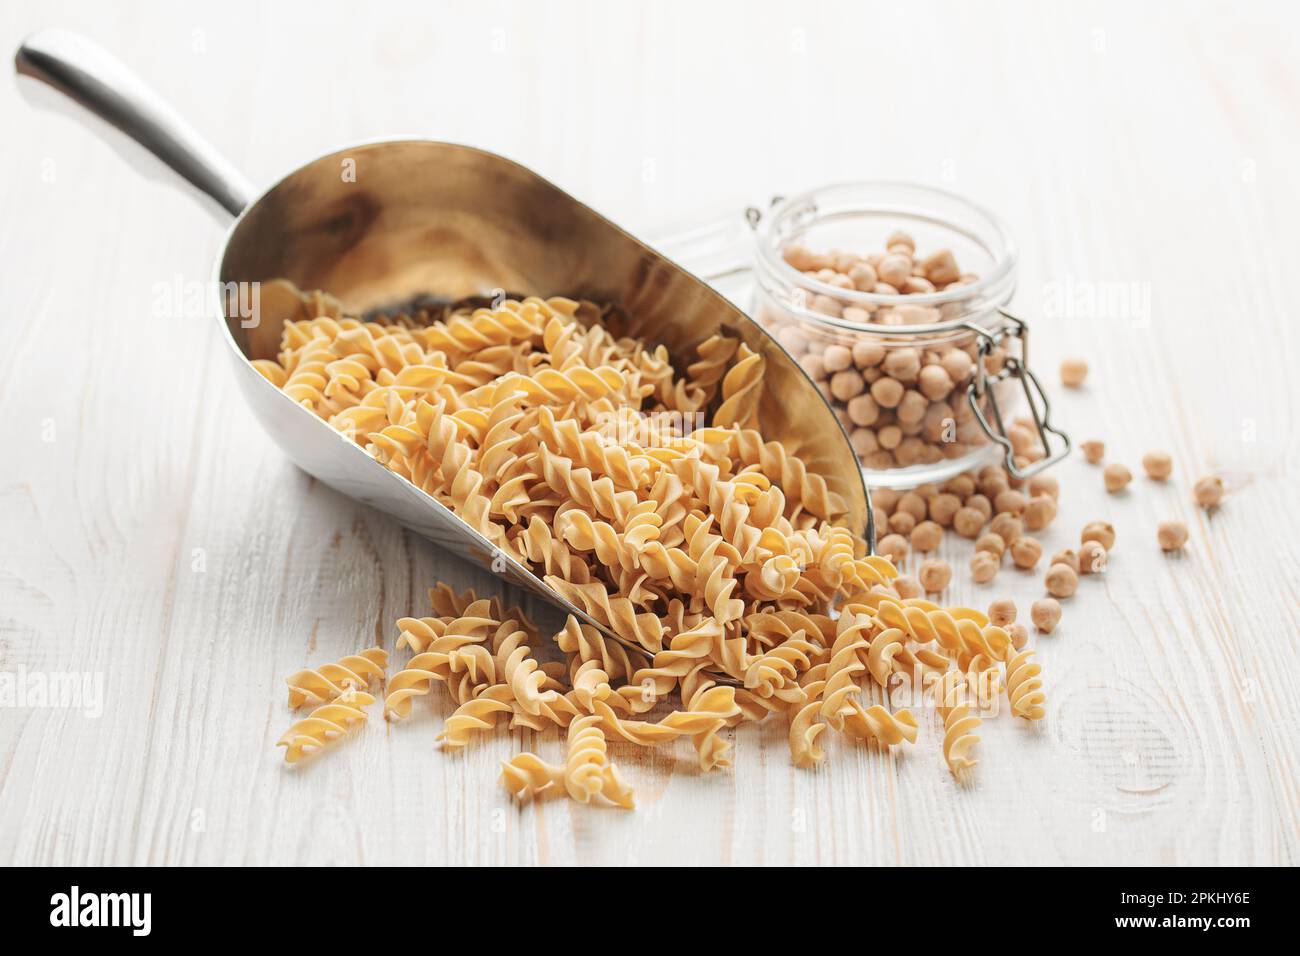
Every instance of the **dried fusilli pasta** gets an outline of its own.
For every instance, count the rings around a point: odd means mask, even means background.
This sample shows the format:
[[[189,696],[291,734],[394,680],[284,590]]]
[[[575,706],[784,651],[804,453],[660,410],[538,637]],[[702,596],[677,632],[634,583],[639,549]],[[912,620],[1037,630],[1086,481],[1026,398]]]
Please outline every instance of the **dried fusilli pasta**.
[[[980,612],[900,597],[891,585],[898,572],[845,527],[846,502],[784,445],[764,438],[759,417],[766,358],[727,332],[711,336],[675,366],[665,348],[615,334],[622,317],[612,308],[563,298],[532,298],[426,316],[363,321],[342,315],[335,301],[317,296],[285,323],[278,358],[253,363],[271,383],[461,518],[620,638],[620,644],[572,618],[548,640],[519,611],[441,585],[430,593],[432,615],[400,619],[398,644],[413,656],[387,683],[384,714],[396,721],[440,682],[454,705],[438,737],[445,748],[461,748],[497,727],[568,730],[568,756],[561,766],[524,753],[503,765],[502,782],[521,799],[562,791],[579,801],[631,806],[631,792],[608,761],[608,746],[663,746],[689,737],[703,770],[729,765],[729,729],[779,712],[786,717],[792,761],[808,768],[824,761],[825,730],[887,748],[917,740],[913,713],[870,701],[910,678],[918,688],[938,683],[935,704],[945,724],[944,756],[953,770],[969,764],[975,718],[965,697],[972,682],[999,689],[1003,674],[1013,713],[1036,720],[1043,712],[1038,666]],[[384,661],[364,654],[291,677],[291,703],[323,703],[285,737],[295,756],[332,738],[365,713],[346,701],[382,674]]]

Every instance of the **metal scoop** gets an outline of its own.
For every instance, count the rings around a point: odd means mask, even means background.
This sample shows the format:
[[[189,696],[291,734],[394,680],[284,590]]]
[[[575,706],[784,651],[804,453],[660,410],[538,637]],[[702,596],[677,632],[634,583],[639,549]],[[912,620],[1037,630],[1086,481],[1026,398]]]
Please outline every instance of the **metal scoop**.
[[[287,174],[259,195],[202,137],[118,61],[86,38],[64,31],[43,31],[29,37],[15,54],[16,69],[61,91],[144,146],[236,217],[213,268],[209,309],[222,318],[240,386],[260,424],[299,467],[341,493],[381,510],[431,541],[523,587],[626,644],[464,523],[446,507],[369,456],[362,448],[299,406],[256,371],[250,360],[276,356],[283,320],[304,305],[297,289],[326,291],[358,316],[403,301],[455,302],[505,289],[514,294],[559,295],[618,303],[630,318],[634,333],[667,346],[676,360],[693,355],[696,344],[725,328],[766,359],[766,382],[757,413],[766,439],[779,439],[845,499],[849,528],[874,545],[872,510],[859,466],[841,424],[796,362],[759,326],[709,286],[527,168],[486,151],[442,142],[408,139],[360,143],[322,156]],[[241,315],[229,290],[246,288],[261,282],[257,315]]]

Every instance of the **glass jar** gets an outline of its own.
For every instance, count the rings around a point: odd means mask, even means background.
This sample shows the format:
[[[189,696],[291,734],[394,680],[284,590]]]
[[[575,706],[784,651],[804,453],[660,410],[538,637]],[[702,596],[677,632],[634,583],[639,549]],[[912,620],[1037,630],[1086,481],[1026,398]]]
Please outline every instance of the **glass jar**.
[[[1000,460],[1016,478],[1028,476],[1063,458],[1070,448],[1067,436],[1050,425],[1048,400],[1027,364],[1028,326],[1006,310],[1016,285],[1017,252],[1005,227],[995,216],[958,195],[925,186],[892,182],[868,182],[824,187],[747,212],[751,260],[746,269],[718,257],[719,240],[703,230],[660,245],[671,255],[684,255],[719,280],[745,272],[751,280],[750,301],[742,303],[802,365],[841,420],[861,461],[867,483],[901,489],[942,480]],[[856,283],[833,267],[887,254],[886,242],[898,232],[909,237],[918,262],[945,249],[953,257],[931,266],[932,284],[918,265],[906,286],[920,291],[906,295],[870,284],[873,269],[858,273]]]

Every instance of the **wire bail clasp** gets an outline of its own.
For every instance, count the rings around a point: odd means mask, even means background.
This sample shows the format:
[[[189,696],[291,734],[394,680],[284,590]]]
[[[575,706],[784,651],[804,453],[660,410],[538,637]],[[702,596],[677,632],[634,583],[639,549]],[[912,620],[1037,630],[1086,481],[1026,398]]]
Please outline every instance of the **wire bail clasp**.
[[[1028,478],[1063,459],[1071,449],[1069,435],[1051,425],[1049,400],[1038,379],[1028,366],[1028,327],[1027,322],[999,307],[998,312],[1008,323],[1006,327],[991,331],[973,323],[964,326],[976,334],[980,343],[975,375],[967,391],[968,402],[977,420],[988,437],[1002,447],[1004,454],[1004,465],[1009,474],[1018,479]],[[1019,379],[1041,444],[1046,454],[1043,458],[1022,467],[1017,463],[1015,448],[1008,435],[1006,425],[994,386],[1005,379]],[[1018,338],[1021,343],[1020,356],[1006,356],[1001,369],[991,375],[987,370],[984,359],[1008,337]],[[980,404],[986,397],[993,416],[992,424]],[[1057,437],[1055,450],[1048,434]]]

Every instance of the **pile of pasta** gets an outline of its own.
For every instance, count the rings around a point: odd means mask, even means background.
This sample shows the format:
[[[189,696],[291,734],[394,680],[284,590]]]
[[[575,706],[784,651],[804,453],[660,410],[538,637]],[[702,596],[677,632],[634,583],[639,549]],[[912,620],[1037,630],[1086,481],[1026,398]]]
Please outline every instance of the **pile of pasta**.
[[[729,764],[725,729],[778,714],[787,718],[793,762],[806,767],[824,759],[819,737],[827,728],[889,748],[916,740],[918,724],[911,712],[875,703],[902,674],[930,693],[945,727],[944,757],[955,772],[971,765],[978,711],[1005,690],[1013,714],[1032,720],[1044,715],[1038,665],[980,612],[901,597],[889,584],[898,573],[844,526],[845,502],[778,441],[766,441],[755,422],[765,360],[734,337],[718,334],[700,343],[695,359],[679,374],[665,349],[613,333],[619,318],[608,308],[561,298],[531,298],[450,313],[434,321],[404,316],[368,321],[327,313],[285,322],[279,358],[253,363],[274,385],[452,511],[504,553],[532,567],[549,585],[623,640],[616,643],[574,617],[546,640],[521,612],[441,586],[431,591],[432,616],[399,620],[400,644],[415,655],[387,684],[385,716],[400,719],[438,681],[456,704],[439,739],[453,749],[495,726],[567,729],[568,756],[558,765],[525,753],[504,764],[502,781],[520,798],[564,791],[577,800],[631,807],[631,791],[607,758],[607,739],[650,747],[688,737],[704,770]],[[363,719],[377,665],[373,653],[290,678],[292,704],[317,706],[281,740],[291,760],[313,751]]]

